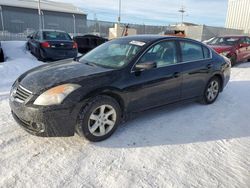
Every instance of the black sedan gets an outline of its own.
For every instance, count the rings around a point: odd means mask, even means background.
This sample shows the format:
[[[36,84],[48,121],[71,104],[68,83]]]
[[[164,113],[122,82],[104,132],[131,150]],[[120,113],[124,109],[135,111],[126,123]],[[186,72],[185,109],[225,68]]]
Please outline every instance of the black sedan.
[[[77,43],[72,40],[68,33],[64,32],[65,31],[51,30],[40,30],[28,36],[27,49],[30,50],[33,55],[37,57],[38,60],[42,61],[67,59],[68,58],[73,58],[77,56],[78,52],[77,47]]]
[[[152,36],[135,36],[131,37],[125,37],[105,43],[91,51],[79,59],[71,60],[65,60],[58,63],[49,64],[38,67],[25,73],[18,78],[13,85],[10,96],[10,105],[13,116],[18,123],[29,132],[36,135],[48,137],[55,136],[73,136],[75,132],[83,135],[91,141],[100,141],[109,137],[115,130],[122,120],[126,119],[129,114],[172,103],[189,100],[198,100],[206,104],[210,104],[214,102],[220,93],[229,81],[231,65],[228,59],[222,57],[205,45],[194,40],[174,37]]]

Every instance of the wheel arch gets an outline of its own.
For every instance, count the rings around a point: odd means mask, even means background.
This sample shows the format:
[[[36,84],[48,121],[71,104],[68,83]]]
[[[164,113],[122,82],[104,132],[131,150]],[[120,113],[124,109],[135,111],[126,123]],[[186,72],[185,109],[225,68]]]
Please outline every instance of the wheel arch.
[[[223,76],[219,73],[215,73],[211,78],[211,79],[215,77],[217,77],[220,81],[221,87],[220,88],[220,92],[222,92],[224,87],[223,88],[224,84],[224,80]]]
[[[102,95],[108,96],[116,100],[118,103],[121,109],[122,113],[123,114],[124,114],[126,107],[125,97],[123,97],[121,91],[119,89],[115,88],[99,88],[101,89],[97,89],[90,92],[85,95],[84,96],[82,100],[89,100],[97,96]]]

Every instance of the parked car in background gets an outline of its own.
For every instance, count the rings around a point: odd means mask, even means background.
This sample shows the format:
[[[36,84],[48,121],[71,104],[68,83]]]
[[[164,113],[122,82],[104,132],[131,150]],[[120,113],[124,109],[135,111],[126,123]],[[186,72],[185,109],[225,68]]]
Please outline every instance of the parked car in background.
[[[65,31],[51,30],[40,30],[28,36],[27,49],[29,49],[33,55],[37,57],[37,59],[42,61],[53,60],[59,60],[68,58],[72,58],[76,57],[78,53],[77,44],[77,43],[72,40],[68,33],[64,32]]]
[[[209,104],[213,103],[228,82],[230,77],[230,61],[226,58],[221,56],[202,43],[189,39],[173,37],[139,35],[135,36],[125,37],[107,42],[94,49],[76,61],[70,59],[38,67],[23,74],[14,83],[10,93],[10,105],[13,116],[20,125],[29,132],[35,135],[48,137],[51,136],[73,136],[75,131],[84,136],[91,141],[100,141],[109,137],[116,129],[122,119],[127,117],[127,114],[139,112],[152,108],[181,101],[194,100],[202,101],[202,103]]]
[[[76,36],[72,39],[77,43],[78,47],[78,52],[82,54],[85,54],[93,49],[98,46],[108,41],[108,39],[94,35],[84,35],[82,36]]]
[[[0,62],[4,62],[4,53],[1,45],[1,41],[0,43]]]
[[[213,37],[207,40],[201,41],[205,44],[206,44],[215,38],[216,37]]]
[[[245,60],[250,60],[250,37],[246,36],[226,36],[222,37],[216,37],[214,38],[206,44],[208,45],[212,48],[218,53],[225,56],[231,60],[232,65],[235,65],[235,63],[240,62],[247,61]]]

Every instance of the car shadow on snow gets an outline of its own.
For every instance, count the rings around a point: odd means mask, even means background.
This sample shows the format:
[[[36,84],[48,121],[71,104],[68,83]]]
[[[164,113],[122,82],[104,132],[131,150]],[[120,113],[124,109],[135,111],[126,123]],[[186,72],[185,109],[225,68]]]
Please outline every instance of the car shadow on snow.
[[[250,66],[250,62],[241,62],[239,63],[238,63],[234,66],[231,68],[249,68]]]
[[[117,148],[124,148],[145,147],[167,145],[174,145],[213,141],[246,137],[250,137],[250,118],[249,114],[250,108],[249,104],[250,102],[250,81],[231,81],[213,105],[204,105],[197,103],[182,104],[169,107],[163,107],[145,112],[130,120],[118,128],[116,132],[108,139],[99,143],[94,143],[94,145],[98,147]]]

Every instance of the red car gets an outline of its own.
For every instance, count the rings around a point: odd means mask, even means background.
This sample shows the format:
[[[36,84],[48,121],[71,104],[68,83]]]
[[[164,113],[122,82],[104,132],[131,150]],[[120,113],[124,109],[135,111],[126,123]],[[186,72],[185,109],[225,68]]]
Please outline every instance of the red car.
[[[225,36],[223,37],[216,37],[209,41],[207,44],[208,45],[212,48],[218,53],[229,58],[231,61],[232,65],[233,65],[238,62],[244,62],[242,61],[250,60],[250,37],[246,36]]]

